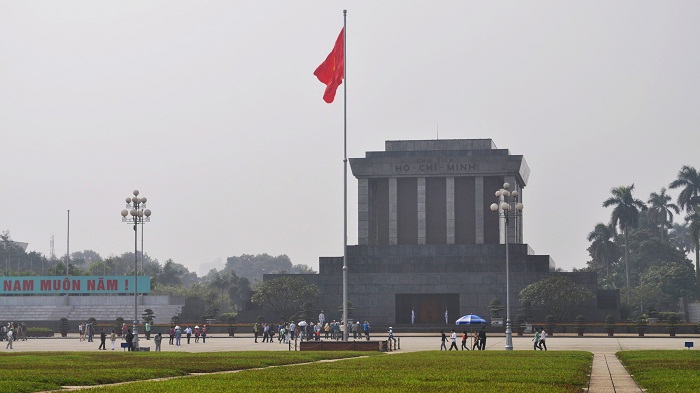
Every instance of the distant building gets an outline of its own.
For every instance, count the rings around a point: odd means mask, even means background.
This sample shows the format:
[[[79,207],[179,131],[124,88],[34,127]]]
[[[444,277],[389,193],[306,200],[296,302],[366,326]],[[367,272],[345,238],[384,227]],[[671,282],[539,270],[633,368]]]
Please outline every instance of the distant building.
[[[451,140],[387,141],[385,151],[367,152],[364,158],[349,159],[353,174],[358,180],[358,245],[348,246],[348,298],[354,309],[351,318],[371,321],[377,324],[411,324],[411,310],[415,310],[416,324],[444,324],[446,310],[452,325],[461,315],[473,313],[489,318],[489,303],[496,298],[506,305],[505,247],[503,222],[489,207],[496,201],[495,192],[507,182],[518,191],[522,202],[530,171],[523,156],[510,154],[507,149],[498,149],[490,139]],[[511,319],[517,314],[519,292],[528,285],[544,278],[550,274],[563,274],[597,293],[597,278],[595,273],[555,273],[555,264],[549,255],[536,255],[528,245],[523,243],[524,220],[522,216],[515,227],[512,222],[509,228],[510,291]],[[320,287],[322,295],[317,308],[336,312],[342,305],[342,257],[320,257],[319,274],[303,276]],[[592,320],[617,311],[619,301],[614,293],[600,292],[598,297],[580,311]],[[341,315],[330,315],[330,319],[338,319]],[[265,275],[266,280],[280,275]]]

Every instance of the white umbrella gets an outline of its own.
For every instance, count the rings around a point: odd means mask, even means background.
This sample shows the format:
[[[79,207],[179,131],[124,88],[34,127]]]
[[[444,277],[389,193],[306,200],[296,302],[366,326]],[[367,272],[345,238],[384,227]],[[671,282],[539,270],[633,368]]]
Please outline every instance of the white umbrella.
[[[457,325],[466,325],[481,324],[485,324],[488,322],[487,321],[480,317],[476,315],[472,314],[468,314],[458,319],[456,322]]]
[[[305,321],[300,321],[298,324],[298,326],[302,327],[307,325],[307,322]]]

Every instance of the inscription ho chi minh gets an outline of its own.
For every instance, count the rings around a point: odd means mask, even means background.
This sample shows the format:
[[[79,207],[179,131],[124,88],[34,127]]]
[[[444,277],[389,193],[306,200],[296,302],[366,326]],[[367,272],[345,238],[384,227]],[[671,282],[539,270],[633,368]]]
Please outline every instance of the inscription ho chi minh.
[[[479,171],[479,164],[475,162],[462,161],[458,158],[450,157],[443,158],[439,157],[432,157],[430,158],[418,158],[403,162],[394,165],[394,172],[398,174],[421,174],[432,173],[436,174],[451,173],[461,173]]]

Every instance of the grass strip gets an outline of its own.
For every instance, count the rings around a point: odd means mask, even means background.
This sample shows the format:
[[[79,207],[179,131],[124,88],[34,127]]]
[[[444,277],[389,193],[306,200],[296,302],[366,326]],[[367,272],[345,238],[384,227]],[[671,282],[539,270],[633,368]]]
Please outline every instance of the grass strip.
[[[689,350],[642,350],[640,351],[623,351],[616,354],[636,382],[649,393],[662,392],[700,392],[700,352]]]
[[[333,359],[380,354],[371,352],[291,352],[244,351],[238,352],[187,353],[169,352],[104,353],[86,352],[64,352],[3,354],[0,358],[0,393],[27,393],[45,390],[59,389],[63,386],[84,386],[186,375],[192,373],[207,373],[219,371],[239,370],[280,365],[313,362],[326,359]]]
[[[592,361],[592,354],[585,352],[536,352],[532,351],[454,352],[425,351],[306,365],[194,377],[155,382],[151,381],[125,385],[90,389],[89,392],[112,393],[122,393],[138,391],[159,392],[185,391],[189,393],[227,391],[291,391],[396,392],[433,392],[446,391],[507,393],[512,392],[544,393],[579,392],[587,385]]]

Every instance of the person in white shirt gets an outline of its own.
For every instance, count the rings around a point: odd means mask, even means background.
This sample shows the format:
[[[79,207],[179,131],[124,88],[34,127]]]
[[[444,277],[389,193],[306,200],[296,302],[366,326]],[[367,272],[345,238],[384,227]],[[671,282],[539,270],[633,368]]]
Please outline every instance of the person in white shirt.
[[[325,315],[322,309],[321,311],[318,318],[320,325],[323,326],[325,325]]]
[[[546,352],[547,348],[545,341],[546,337],[546,332],[544,328],[541,328],[541,331],[539,341],[539,349],[542,350],[544,346],[544,349]]]
[[[454,348],[455,350],[459,350],[456,343],[457,335],[454,329],[452,329],[451,336],[451,345],[449,349],[450,350],[452,350]]]
[[[7,338],[8,342],[6,346],[6,349],[13,349],[12,342],[13,344],[13,329],[12,331],[11,329],[7,331]]]
[[[187,344],[190,344],[190,340],[192,335],[192,329],[188,324],[185,330],[185,332],[187,340]]]

